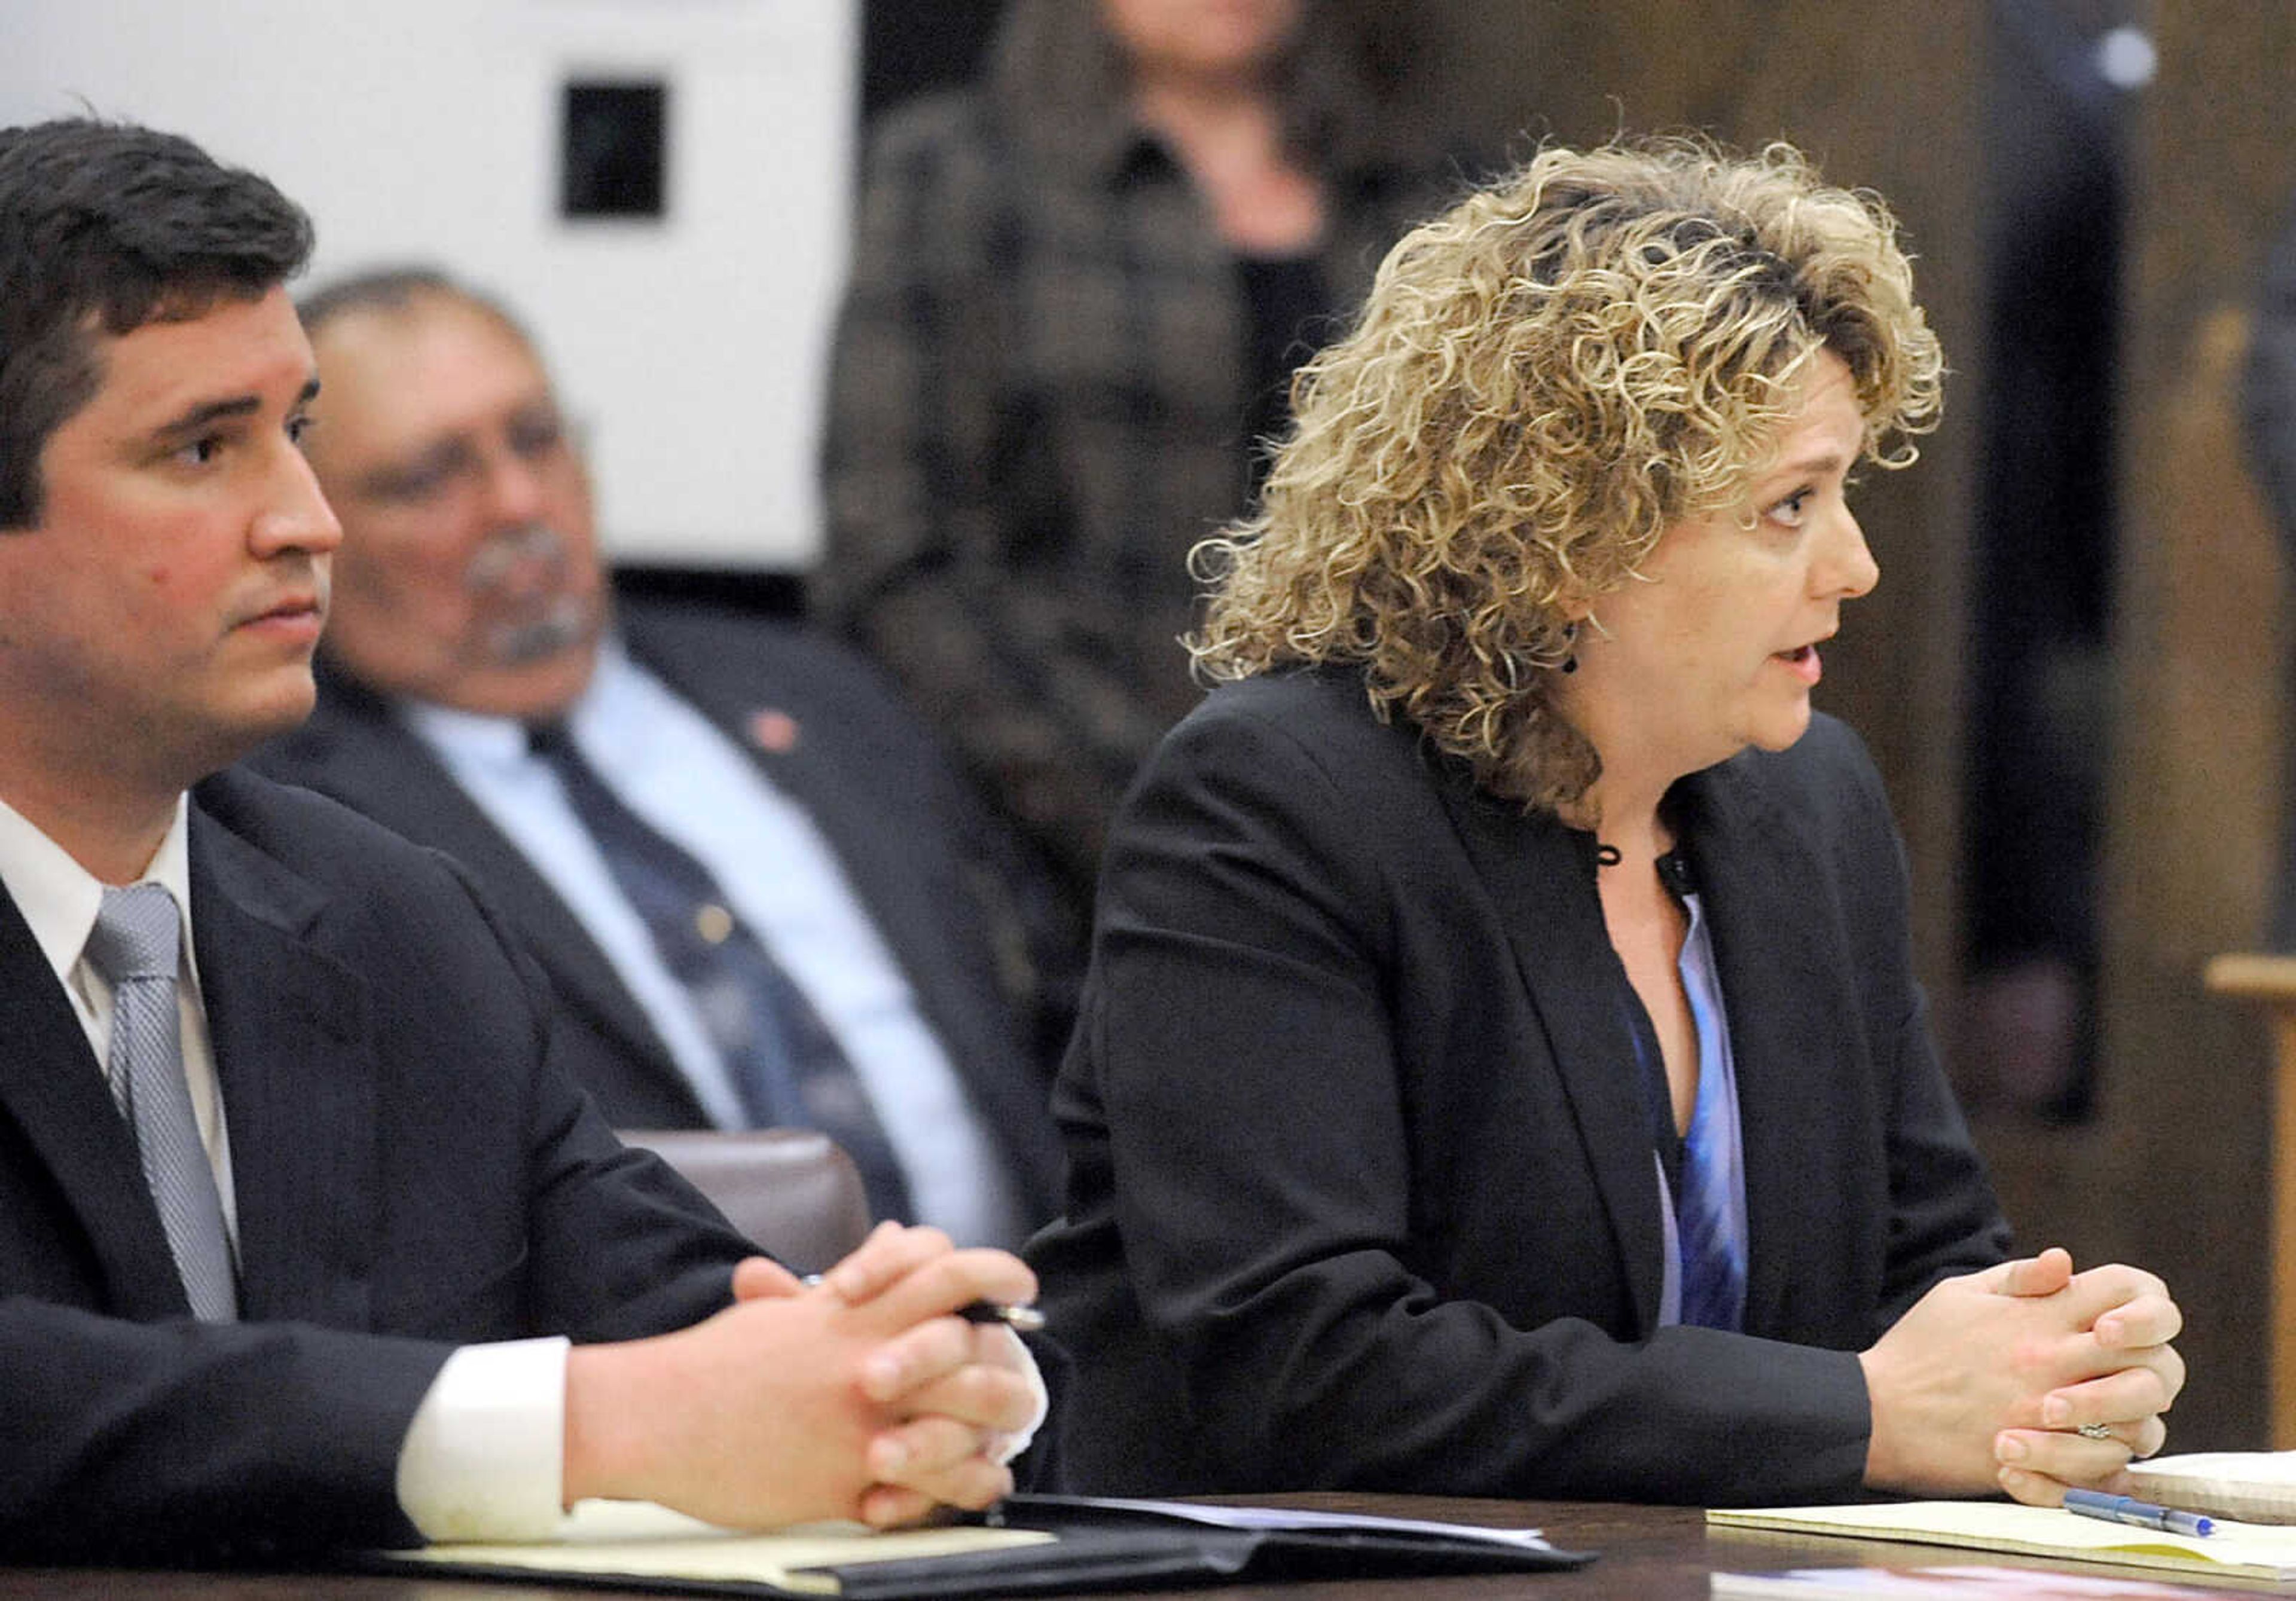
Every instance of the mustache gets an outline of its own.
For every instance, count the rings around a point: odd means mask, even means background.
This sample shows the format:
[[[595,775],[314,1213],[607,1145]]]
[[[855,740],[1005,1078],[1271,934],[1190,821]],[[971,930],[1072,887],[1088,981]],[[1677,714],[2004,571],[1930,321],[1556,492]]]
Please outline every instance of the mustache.
[[[486,629],[483,646],[489,659],[500,666],[521,666],[554,657],[586,643],[592,634],[594,609],[586,603],[574,597],[566,597],[554,603],[545,614],[528,620],[498,623]]]
[[[481,620],[475,640],[480,654],[493,666],[515,667],[545,660],[586,644],[596,630],[597,596],[586,587],[576,587],[581,577],[570,539],[547,523],[533,522],[493,534],[480,546],[463,570],[464,587],[479,603]]]
[[[483,599],[514,600],[522,594],[542,591],[564,579],[571,564],[570,541],[549,523],[532,522],[491,533],[473,553],[463,571],[464,588]]]

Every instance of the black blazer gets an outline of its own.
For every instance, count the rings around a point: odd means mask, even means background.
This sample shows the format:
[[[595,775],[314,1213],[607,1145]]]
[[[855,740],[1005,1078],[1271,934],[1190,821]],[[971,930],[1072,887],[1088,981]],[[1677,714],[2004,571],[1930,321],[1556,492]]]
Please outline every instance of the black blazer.
[[[750,1250],[695,1193],[648,1154],[626,1151],[557,1064],[569,1044],[538,975],[454,866],[321,799],[229,771],[197,789],[190,821],[191,914],[236,1186],[243,1322],[193,1323],[132,1143],[70,1003],[12,900],[0,892],[0,1367],[10,1375],[0,1413],[0,1558],[250,1556],[279,1547],[413,1543],[394,1490],[398,1448],[438,1367],[457,1343],[548,1334],[608,1341],[682,1327],[726,1303],[731,1264]]]
[[[1742,1097],[1751,1249],[1744,1334],[1655,1326],[1662,1274],[1661,1201],[1630,1027],[1632,994],[1602,921],[1591,837],[1487,797],[1404,727],[1376,722],[1357,677],[1332,670],[1261,677],[1219,689],[1164,743],[1128,800],[1107,856],[1082,1020],[1054,1096],[1071,1162],[1064,1217],[1031,1244],[1049,1315],[1077,1360],[1056,1449],[1071,1487],[1115,1492],[1372,1488],[1473,1495],[1764,1503],[1839,1497],[1857,1489],[1869,1433],[1866,1390],[1854,1356],[1938,1277],[1999,1260],[2008,1236],[1933,1055],[1908,958],[1904,868],[1876,775],[1853,735],[1824,718],[1789,753],[1742,755],[1680,785],[1681,830],[1711,922]]]
[[[1050,893],[876,671],[842,647],[793,628],[681,604],[625,603],[620,628],[629,653],[691,702],[809,812],[903,970],[992,1138],[999,1142],[1031,1225],[1052,1212],[1060,1156],[1046,1104],[1050,1077],[1023,1036],[1051,1026],[1035,1009],[1069,1010],[1073,965],[1049,924]],[[618,1128],[702,1128],[709,1119],[671,1056],[606,956],[554,888],[461,788],[441,760],[378,699],[333,671],[322,671],[319,708],[302,728],[258,751],[250,763],[277,779],[317,790],[463,863],[509,915],[578,1026],[569,1067]],[[795,718],[798,739],[786,752],[760,745],[751,724],[768,707]]]

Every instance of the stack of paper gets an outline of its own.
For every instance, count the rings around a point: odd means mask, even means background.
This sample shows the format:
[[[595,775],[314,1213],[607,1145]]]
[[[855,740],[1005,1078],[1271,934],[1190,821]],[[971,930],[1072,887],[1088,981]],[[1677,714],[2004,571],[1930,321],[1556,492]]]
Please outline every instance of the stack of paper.
[[[2296,1452],[2233,1452],[2166,1457],[2129,1465],[2137,1496],[2164,1506],[2256,1523],[2296,1524]]]

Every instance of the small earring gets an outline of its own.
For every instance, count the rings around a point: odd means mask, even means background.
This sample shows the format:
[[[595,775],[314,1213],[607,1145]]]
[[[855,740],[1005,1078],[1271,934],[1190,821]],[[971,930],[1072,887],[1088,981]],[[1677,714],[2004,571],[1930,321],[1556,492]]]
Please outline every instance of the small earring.
[[[1566,646],[1566,653],[1559,665],[1559,670],[1565,675],[1575,673],[1579,666],[1574,648],[1579,627],[1575,620],[1566,624],[1562,631],[1563,640]]]

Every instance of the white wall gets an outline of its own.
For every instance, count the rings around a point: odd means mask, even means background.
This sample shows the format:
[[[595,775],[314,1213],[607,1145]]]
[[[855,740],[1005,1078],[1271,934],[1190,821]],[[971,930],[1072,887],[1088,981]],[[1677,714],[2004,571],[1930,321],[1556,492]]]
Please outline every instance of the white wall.
[[[87,109],[188,134],[220,158],[262,171],[315,215],[320,241],[310,283],[379,261],[430,260],[501,294],[534,328],[591,449],[607,544],[618,558],[708,566],[803,567],[819,548],[816,463],[824,362],[846,253],[859,37],[853,0],[0,0],[0,126]],[[668,218],[658,223],[564,223],[556,218],[561,84],[570,77],[659,76],[669,84]]]

